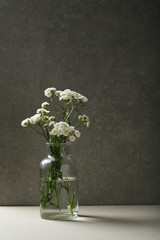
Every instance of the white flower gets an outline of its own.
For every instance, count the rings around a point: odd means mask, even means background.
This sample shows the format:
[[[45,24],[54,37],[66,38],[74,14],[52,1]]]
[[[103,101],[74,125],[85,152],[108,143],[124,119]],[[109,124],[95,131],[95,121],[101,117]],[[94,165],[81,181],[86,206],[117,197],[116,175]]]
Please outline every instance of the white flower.
[[[80,115],[78,116],[79,120],[83,122],[83,124],[87,126],[88,128],[90,124],[89,117],[88,116],[84,114],[85,115]]]
[[[63,100],[70,100],[71,101],[73,97],[72,95],[72,91],[69,89],[64,90],[62,93],[61,91],[59,99],[60,101]]]
[[[31,119],[27,118],[21,122],[21,126],[23,127],[27,127],[30,121],[30,120]]]
[[[34,115],[30,118],[30,122],[31,124],[35,124],[41,120],[41,115],[40,114],[36,114]]]
[[[47,102],[43,102],[41,105],[42,108],[47,108],[49,105],[49,103]]]
[[[73,133],[75,133],[75,136],[79,138],[81,134],[80,131],[77,130]]]
[[[73,142],[74,140],[75,142],[75,136],[71,135],[69,136],[69,140]]]
[[[59,97],[61,95],[62,91],[58,90],[59,91],[55,91],[55,95]]]
[[[54,91],[56,91],[56,88],[48,88],[44,91],[44,95],[47,97],[51,97]]]
[[[82,102],[87,102],[88,100],[86,97],[74,91],[69,90],[71,89],[67,89],[63,91],[57,91],[56,90],[55,95],[58,96],[60,101],[62,100],[66,100],[67,102],[67,100],[72,101],[72,99],[80,100]]]
[[[70,133],[68,130],[64,130],[63,135],[67,137]]]
[[[73,98],[78,99],[78,94],[80,94],[74,91],[72,91],[72,94]]]
[[[59,127],[61,128],[58,128],[58,135],[63,135],[64,131],[63,128]]]
[[[55,119],[54,115],[53,117],[52,115],[50,118],[49,116],[49,121],[54,121]]]
[[[53,131],[50,132],[50,135],[57,135],[57,130],[55,128],[51,130]]]
[[[53,121],[49,122],[49,127],[53,126],[55,123],[56,122]]]
[[[80,120],[82,120],[83,116],[81,115],[79,115],[78,118]]]
[[[79,115],[78,118],[83,121],[86,122],[90,121],[89,120],[88,116],[84,114],[85,115]]]
[[[80,99],[84,102],[88,102],[88,99],[84,96]]]
[[[87,115],[83,115],[83,120],[85,121],[89,121],[89,119]]]
[[[71,101],[72,99],[73,98],[66,95],[62,95],[64,96],[60,96],[59,100],[61,101],[62,100],[66,101],[69,100]]]
[[[87,102],[88,100],[86,97],[78,93],[77,94],[77,98],[75,99],[81,100],[83,102]]]
[[[75,128],[72,126],[70,126],[70,131],[75,131]]]
[[[47,121],[48,122],[49,121],[49,117],[48,116],[44,116],[43,114],[42,119],[43,121]]]
[[[66,136],[70,136],[68,135],[76,129],[74,127],[69,125],[68,123],[60,121],[61,122],[58,122],[54,124],[54,127],[50,133],[50,135],[55,135],[59,136],[62,135],[68,137]]]
[[[87,122],[86,125],[88,128],[90,124],[90,122]]]
[[[39,108],[41,109],[37,109],[37,113],[39,114],[43,114],[46,113],[47,114],[51,112],[43,108]]]

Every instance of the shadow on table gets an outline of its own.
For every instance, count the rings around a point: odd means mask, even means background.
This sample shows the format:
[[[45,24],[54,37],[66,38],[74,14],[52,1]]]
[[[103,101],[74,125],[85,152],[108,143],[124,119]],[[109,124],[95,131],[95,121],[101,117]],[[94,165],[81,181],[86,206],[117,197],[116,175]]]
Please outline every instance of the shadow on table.
[[[145,218],[141,218],[137,219],[129,217],[115,217],[107,216],[109,217],[102,216],[84,215],[78,215],[78,217],[71,222],[92,223],[97,223],[108,224],[125,225],[130,225],[149,226],[147,225],[151,226],[153,225],[157,226],[159,225],[160,227],[160,218],[155,217],[154,219],[153,217],[149,219]]]

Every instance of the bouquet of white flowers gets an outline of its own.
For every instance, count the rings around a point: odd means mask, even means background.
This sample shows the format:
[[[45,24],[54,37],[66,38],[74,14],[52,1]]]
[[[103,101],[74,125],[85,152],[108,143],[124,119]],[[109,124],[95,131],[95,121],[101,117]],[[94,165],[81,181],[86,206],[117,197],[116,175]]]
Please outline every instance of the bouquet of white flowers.
[[[86,97],[76,92],[69,89],[63,91],[57,90],[53,88],[48,88],[44,91],[44,95],[50,99],[50,103],[44,101],[41,105],[41,108],[38,109],[35,115],[22,121],[21,124],[22,127],[29,127],[45,138],[49,145],[51,156],[57,161],[52,161],[48,167],[48,174],[40,179],[40,198],[41,208],[45,209],[46,204],[48,203],[55,208],[60,209],[59,198],[62,188],[65,189],[68,195],[68,209],[73,217],[73,208],[75,196],[74,191],[72,198],[69,194],[69,186],[67,182],[63,181],[63,175],[61,169],[62,162],[63,156],[62,152],[64,151],[62,145],[68,142],[72,142],[79,138],[81,134],[78,127],[84,126],[89,127],[90,123],[88,116],[84,115],[80,115],[81,108],[85,105],[88,100]],[[57,203],[51,201],[53,198],[53,192],[57,198]],[[59,180],[59,188],[56,186]]]
[[[22,121],[21,126],[25,127],[29,126],[38,133],[42,135],[46,138],[47,142],[54,143],[65,143],[68,139],[71,141],[75,141],[76,137],[80,137],[80,131],[77,129],[82,125],[89,127],[90,122],[88,116],[84,115],[79,115],[78,114],[80,110],[85,104],[88,100],[86,97],[76,92],[69,89],[62,91],[58,91],[54,88],[47,88],[44,93],[46,97],[50,98],[51,102],[54,106],[52,108],[54,115],[50,115],[49,105],[51,105],[47,102],[42,103],[41,108],[37,109],[37,113],[31,117],[26,119]],[[54,95],[58,97],[60,102],[63,103],[60,105],[56,105],[54,98]],[[77,116],[78,116],[78,123],[74,126],[72,126],[74,121],[75,121]],[[33,127],[35,124],[39,129]],[[77,112],[74,116],[74,109]]]

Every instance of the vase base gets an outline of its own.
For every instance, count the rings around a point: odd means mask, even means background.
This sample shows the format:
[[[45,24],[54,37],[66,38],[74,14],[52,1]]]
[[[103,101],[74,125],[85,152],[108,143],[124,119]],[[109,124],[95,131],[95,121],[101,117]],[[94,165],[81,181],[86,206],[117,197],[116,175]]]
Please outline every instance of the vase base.
[[[73,217],[70,213],[66,212],[68,213],[62,212],[59,213],[55,212],[46,212],[44,211],[40,213],[42,219],[51,220],[62,220],[60,221],[67,220],[71,220],[75,219],[78,215],[78,212],[74,212],[73,215]]]

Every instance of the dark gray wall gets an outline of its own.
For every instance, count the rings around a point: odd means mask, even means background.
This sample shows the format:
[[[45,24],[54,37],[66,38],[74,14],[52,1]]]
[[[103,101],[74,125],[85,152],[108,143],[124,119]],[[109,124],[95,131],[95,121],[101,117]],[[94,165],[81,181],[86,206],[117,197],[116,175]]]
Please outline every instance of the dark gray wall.
[[[126,0],[91,1],[73,0],[66,1],[58,0],[0,0],[0,7],[0,127],[0,205],[34,205],[39,203],[39,162],[45,155],[45,147],[44,140],[30,130],[21,128],[20,121],[33,114],[41,102],[46,100],[43,94],[43,89],[54,86],[58,89],[70,88],[87,96],[89,100],[85,113],[89,115],[91,120],[91,125],[88,131],[83,131],[79,143],[75,144],[74,151],[78,166],[80,204],[160,204],[160,191],[159,187],[160,179],[159,171],[160,163],[160,136],[159,129],[160,117],[159,110],[160,106],[159,62],[158,47],[159,43],[158,8],[158,1]]]

